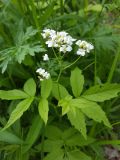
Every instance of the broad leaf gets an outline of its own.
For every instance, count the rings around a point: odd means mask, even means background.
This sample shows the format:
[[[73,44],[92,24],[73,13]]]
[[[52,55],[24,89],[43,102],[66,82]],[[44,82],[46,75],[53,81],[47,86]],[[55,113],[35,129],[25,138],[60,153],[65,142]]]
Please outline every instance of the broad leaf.
[[[95,143],[95,139],[92,138],[87,136],[87,139],[86,139],[81,135],[77,133],[73,135],[69,138],[67,139],[66,140],[66,145],[71,146],[81,146],[79,147],[84,146],[88,146],[88,145],[93,143],[94,141]]]
[[[52,140],[50,139],[46,139],[44,142],[44,146],[43,146],[40,144],[35,148],[40,151],[43,149],[45,153],[46,152],[53,152],[53,151],[61,149],[64,144],[63,140],[61,139]],[[43,148],[42,149],[42,147],[43,147]]]
[[[57,127],[53,125],[47,125],[45,131],[45,136],[50,139],[53,140],[61,139],[62,131],[63,130],[61,130]]]
[[[83,89],[84,82],[84,78],[82,74],[80,69],[79,68],[75,68],[72,72],[71,70],[70,84],[71,82],[72,91],[75,97],[79,97]]]
[[[68,111],[69,113],[70,107],[70,102],[72,98],[72,97],[68,95],[69,96],[67,96],[63,99],[60,100],[58,104],[58,106],[61,106],[62,108],[62,115],[65,115]]]
[[[20,90],[15,89],[13,90],[8,91],[0,90],[0,97],[1,99],[10,100],[23,99],[27,98],[30,96],[28,95],[24,92]]]
[[[39,113],[41,117],[45,123],[46,124],[47,124],[48,118],[48,110],[49,112],[48,101],[46,99],[42,98],[41,97],[38,108],[39,112]]]
[[[5,142],[11,144],[22,144],[23,142],[24,141],[12,133],[8,131],[1,131],[0,134],[0,142]]]
[[[87,100],[83,98],[78,98],[80,99],[74,99],[70,102],[72,103],[71,105],[75,107],[80,108],[83,113],[90,118],[98,122],[102,122],[103,120],[103,122],[106,126],[111,127],[111,126],[105,114],[105,113],[97,103]]]
[[[35,142],[39,136],[41,131],[42,125],[43,127],[43,123],[42,118],[41,120],[39,115],[38,115],[32,120],[32,124],[28,132],[25,142],[27,145],[23,146],[22,149],[22,153],[26,153],[31,147]]]
[[[51,78],[49,79],[47,79],[41,82],[41,96],[44,98],[48,98],[49,94],[50,95],[52,88],[52,82]]]
[[[59,150],[55,150],[47,155],[43,160],[63,160],[64,153],[62,149],[57,149]]]
[[[77,152],[76,150],[74,151],[68,152],[68,156],[69,158],[67,159],[72,160],[92,160],[90,156],[86,155],[85,153],[78,150]]]
[[[19,103],[16,107],[11,114],[9,119],[6,125],[3,129],[4,130],[11,126],[16,120],[20,118],[23,114],[30,106],[34,99],[35,98],[28,98],[24,100]]]
[[[58,83],[53,83],[52,91],[52,95],[58,100],[59,100],[66,97],[68,94],[69,96],[69,94],[65,87]]]
[[[28,95],[33,96],[35,95],[36,91],[36,85],[35,81],[31,78],[29,79],[28,79],[24,86],[24,90]]]
[[[79,108],[71,107],[70,111],[68,113],[67,112],[68,118],[73,126],[82,133],[82,135],[86,138],[87,137],[86,134],[86,126],[84,114],[81,112]]]
[[[100,102],[102,102],[106,100],[108,100],[112,98],[117,97],[119,92],[120,92],[120,85],[118,84],[106,84],[102,85],[97,85],[90,88],[86,91],[85,90],[84,94],[81,96],[89,100]]]

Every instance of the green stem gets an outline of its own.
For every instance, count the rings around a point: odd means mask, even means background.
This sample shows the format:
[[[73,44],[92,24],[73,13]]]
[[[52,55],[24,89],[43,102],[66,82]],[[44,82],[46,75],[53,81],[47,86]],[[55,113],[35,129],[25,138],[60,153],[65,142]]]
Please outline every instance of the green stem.
[[[107,81],[107,83],[110,83],[113,77],[114,72],[116,67],[119,56],[119,52],[120,52],[118,48],[118,52],[117,52],[113,61],[112,66],[109,73]]]
[[[63,0],[60,0],[60,4],[61,16],[64,14],[64,5]],[[61,29],[63,26],[63,21],[61,19]]]
[[[95,53],[95,57],[94,68],[94,83],[96,86],[97,81],[96,83],[97,71],[97,60],[96,51],[93,53]]]
[[[44,126],[43,131],[41,142],[41,160],[45,159],[44,158],[44,146],[45,134],[45,128]]]
[[[31,5],[33,18],[37,29],[38,29],[38,35],[40,39],[43,46],[45,47],[45,45],[42,37],[40,31],[41,33],[41,25],[40,27],[39,22],[37,16],[36,8],[34,2],[34,0],[30,0],[30,3]]]
[[[84,68],[83,71],[87,69],[95,63],[96,62],[93,62],[91,63]]]
[[[79,59],[78,57],[74,62],[67,66],[62,69],[64,70],[70,67],[76,63],[81,57],[79,55]]]
[[[62,69],[61,67],[59,74],[56,82],[58,82],[62,73]]]
[[[52,48],[54,55],[58,62],[59,64],[59,59],[54,49],[55,48]]]

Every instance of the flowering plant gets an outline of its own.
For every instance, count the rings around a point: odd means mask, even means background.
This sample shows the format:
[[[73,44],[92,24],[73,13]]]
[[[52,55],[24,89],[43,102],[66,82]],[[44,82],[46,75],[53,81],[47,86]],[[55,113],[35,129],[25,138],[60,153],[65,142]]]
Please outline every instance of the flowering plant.
[[[102,3],[94,1],[79,1],[75,0],[69,1],[58,0],[60,1],[50,0],[45,1],[31,0],[27,1],[21,0],[1,1],[0,3],[0,16],[1,20],[0,25],[0,67],[1,71],[0,78],[0,160],[81,160],[104,160],[106,157],[112,160],[112,158],[119,158],[119,129],[118,125],[120,120],[119,113],[119,105],[120,101],[119,96],[120,91],[119,54],[119,42],[120,38],[118,29],[119,27],[117,20],[113,19],[114,15],[110,12],[116,13],[118,1],[112,2],[103,1]],[[112,151],[111,153],[107,151]]]

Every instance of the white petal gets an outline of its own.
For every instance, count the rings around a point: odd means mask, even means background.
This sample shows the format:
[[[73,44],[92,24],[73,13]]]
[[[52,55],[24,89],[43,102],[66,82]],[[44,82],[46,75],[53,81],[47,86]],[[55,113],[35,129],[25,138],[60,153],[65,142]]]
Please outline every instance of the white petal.
[[[85,50],[81,49],[78,49],[78,50],[76,54],[78,55],[85,56]]]

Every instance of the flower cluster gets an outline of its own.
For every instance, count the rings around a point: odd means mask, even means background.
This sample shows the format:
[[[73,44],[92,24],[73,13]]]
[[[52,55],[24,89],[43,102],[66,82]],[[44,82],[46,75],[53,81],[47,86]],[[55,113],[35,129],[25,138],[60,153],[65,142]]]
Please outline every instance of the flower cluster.
[[[46,45],[47,43],[48,47],[53,47],[58,48],[60,52],[67,53],[65,52],[70,52],[72,49],[73,42],[76,41],[75,45],[76,44],[78,47],[78,49],[76,53],[78,55],[84,56],[85,54],[90,52],[90,50],[94,49],[94,46],[91,44],[85,41],[80,41],[82,40],[75,41],[77,40],[73,38],[68,34],[68,33],[64,31],[58,32],[54,30],[50,29],[44,29],[42,35],[45,40],[46,40]]]
[[[45,69],[40,68],[35,71],[39,74],[38,78],[40,79],[40,81],[46,80],[44,79],[49,79],[50,78],[50,74],[46,71],[45,70]]]
[[[57,32],[55,30],[49,29],[44,29],[42,35],[45,40],[46,40],[46,45],[47,43],[48,47],[51,47],[58,48],[60,52],[67,53],[65,52],[70,52],[72,49],[72,45],[74,41],[77,41],[73,38],[66,32],[65,31]]]
[[[89,53],[90,51],[90,50],[94,49],[94,46],[91,44],[85,41],[78,40],[76,43],[76,46],[77,44],[79,48],[78,49],[76,54],[79,55],[83,56],[87,53],[85,52]]]
[[[94,46],[86,41],[78,40],[75,39],[71,37],[68,33],[64,31],[58,32],[54,30],[50,29],[44,29],[42,34],[41,34],[44,39],[45,39],[45,43],[46,43],[48,47],[56,48],[60,51],[59,52],[67,53],[65,52],[70,52],[72,50],[72,46],[74,42],[78,46],[78,50],[77,50],[76,54],[81,56],[85,56],[85,54],[90,52],[93,48],[94,50]],[[49,79],[51,74],[44,70],[46,69],[39,68],[36,72],[39,74],[38,79],[39,77],[40,81],[43,81],[45,79]],[[48,61],[49,59],[48,55],[46,54],[44,54],[43,57],[43,61]]]

